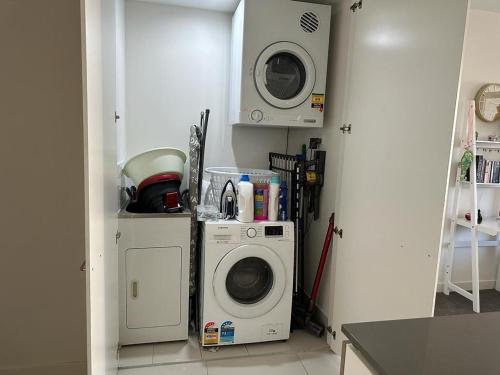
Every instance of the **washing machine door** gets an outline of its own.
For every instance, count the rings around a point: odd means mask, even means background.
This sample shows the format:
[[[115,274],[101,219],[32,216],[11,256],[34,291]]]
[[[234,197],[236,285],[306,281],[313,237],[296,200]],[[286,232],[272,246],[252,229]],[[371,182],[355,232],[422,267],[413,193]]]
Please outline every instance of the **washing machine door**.
[[[306,101],[312,93],[315,84],[316,74],[314,63],[307,51],[298,44],[290,42],[277,42],[264,49],[257,59],[254,70],[254,79],[256,87],[261,97],[269,104],[277,108],[286,109],[296,107]]]
[[[223,257],[216,268],[213,279],[213,289],[216,301],[223,310],[234,317],[245,318],[254,318],[265,314],[274,308],[282,298],[287,281],[284,264],[278,255],[271,249],[265,246],[248,244],[240,246],[232,250]]]

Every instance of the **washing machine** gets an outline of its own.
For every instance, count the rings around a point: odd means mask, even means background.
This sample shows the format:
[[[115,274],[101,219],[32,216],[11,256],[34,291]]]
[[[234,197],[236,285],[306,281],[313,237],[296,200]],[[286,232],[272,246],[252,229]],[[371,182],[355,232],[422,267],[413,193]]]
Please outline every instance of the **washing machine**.
[[[288,339],[290,330],[293,283],[294,257],[294,228],[292,222],[271,222],[241,223],[237,221],[219,221],[217,222],[205,222],[203,228],[203,244],[201,258],[200,291],[200,340],[203,346],[212,346],[238,344]]]
[[[229,119],[232,125],[276,126],[289,127],[322,127],[324,113],[331,12],[331,6],[286,0],[242,0],[233,15],[232,26]]]

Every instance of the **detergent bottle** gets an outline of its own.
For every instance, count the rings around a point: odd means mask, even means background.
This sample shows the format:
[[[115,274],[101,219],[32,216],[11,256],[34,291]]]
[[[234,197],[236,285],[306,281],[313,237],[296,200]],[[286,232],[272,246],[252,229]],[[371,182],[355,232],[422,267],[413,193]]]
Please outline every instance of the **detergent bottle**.
[[[237,220],[246,223],[253,222],[254,218],[254,186],[250,181],[248,175],[242,174],[240,180],[237,186],[237,201],[238,205]]]

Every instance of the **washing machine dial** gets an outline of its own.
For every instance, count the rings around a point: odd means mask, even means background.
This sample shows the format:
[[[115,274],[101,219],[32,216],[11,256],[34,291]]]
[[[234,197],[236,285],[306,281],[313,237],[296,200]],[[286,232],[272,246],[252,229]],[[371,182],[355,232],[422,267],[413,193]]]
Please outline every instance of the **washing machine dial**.
[[[256,110],[258,109],[254,110],[253,110],[250,115],[251,120],[258,122],[262,121],[263,117],[263,112],[260,110]]]
[[[247,231],[247,236],[250,238],[255,238],[257,234],[257,232],[255,228],[248,228]]]

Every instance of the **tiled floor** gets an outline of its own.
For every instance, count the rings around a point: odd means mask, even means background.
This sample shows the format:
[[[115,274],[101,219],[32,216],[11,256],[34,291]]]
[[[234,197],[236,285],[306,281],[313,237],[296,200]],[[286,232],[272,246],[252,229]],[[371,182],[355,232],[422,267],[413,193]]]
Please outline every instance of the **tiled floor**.
[[[219,348],[219,350],[207,350],[200,348],[196,338],[192,337],[186,342],[178,342],[131,346],[123,347],[120,352],[120,368],[119,375],[178,375],[182,374],[203,375],[314,375],[338,375],[340,370],[340,358],[330,351],[325,338],[317,338],[304,331],[298,330],[293,333],[288,341],[229,346]]]

